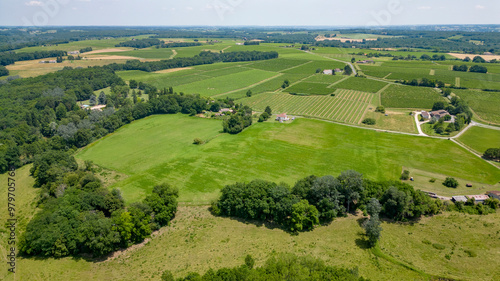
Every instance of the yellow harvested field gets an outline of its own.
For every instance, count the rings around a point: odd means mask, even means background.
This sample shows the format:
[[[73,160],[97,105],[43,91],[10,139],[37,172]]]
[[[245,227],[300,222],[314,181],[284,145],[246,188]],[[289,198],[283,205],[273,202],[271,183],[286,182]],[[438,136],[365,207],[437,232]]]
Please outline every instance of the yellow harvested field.
[[[450,55],[463,60],[464,59],[467,57],[471,58],[471,59],[475,57],[475,56],[479,56],[486,60],[487,61],[494,60],[492,59],[500,60],[500,55],[487,55],[471,54],[467,54],[451,53],[447,53]]]
[[[106,49],[96,50],[89,52],[84,53],[80,55],[88,55],[101,53],[116,52],[120,52],[133,50],[133,48],[108,48]]]
[[[167,69],[154,72],[155,73],[169,73],[183,70],[192,69],[192,67],[182,67],[184,68],[179,68]]]
[[[49,73],[61,70],[66,66],[75,68],[78,67],[99,66],[107,65],[113,63],[124,63],[127,61],[125,59],[103,60],[77,60],[71,61],[65,60],[61,63],[38,63],[41,61],[54,60],[57,58],[45,58],[45,59],[25,61],[19,61],[14,64],[6,66],[9,71],[11,75],[19,75],[22,77],[32,77]]]
[[[131,60],[150,61],[157,61],[160,59],[147,59],[129,56],[109,55],[95,55],[97,56],[93,56],[85,57],[84,60]]]

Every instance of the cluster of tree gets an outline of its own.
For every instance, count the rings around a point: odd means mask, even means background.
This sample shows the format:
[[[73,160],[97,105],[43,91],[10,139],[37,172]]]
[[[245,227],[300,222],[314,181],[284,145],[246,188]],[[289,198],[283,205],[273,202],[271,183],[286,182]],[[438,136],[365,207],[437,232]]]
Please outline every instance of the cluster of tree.
[[[245,40],[244,45],[260,45],[260,41],[246,41]]]
[[[197,65],[210,64],[218,62],[226,62],[249,61],[273,59],[278,57],[278,52],[272,52],[247,51],[235,52],[215,53],[213,52],[203,51],[198,55],[193,57],[177,58],[166,60],[147,62],[141,62],[138,60],[130,60],[123,64],[116,64],[116,63],[105,66],[114,70],[139,70],[149,72],[173,68],[186,67]]]
[[[266,106],[265,110],[264,111],[259,117],[258,122],[263,122],[269,119],[272,115],[272,111],[270,107],[271,106]]]
[[[148,38],[144,39],[136,39],[123,42],[121,42],[115,45],[115,47],[123,47],[142,48],[146,48],[157,45],[160,45],[161,41],[159,39],[155,39]]]
[[[254,268],[255,260],[249,255],[246,256],[244,264],[238,267],[230,268],[223,268],[216,270],[210,269],[202,275],[195,272],[189,273],[184,277],[175,279],[170,271],[164,271],[161,277],[161,281],[202,281],[251,280],[334,280],[357,281],[362,281],[369,280],[359,276],[357,268],[352,269],[348,269],[325,265],[325,263],[319,259],[306,256],[301,257],[291,254],[279,254],[268,259],[262,267]]]
[[[54,50],[52,51],[46,51],[26,52],[16,53],[12,52],[8,52],[0,53],[0,65],[6,66],[14,63],[17,61],[22,61],[39,59],[53,57],[58,57],[65,56],[67,55],[66,51]]]
[[[466,202],[456,201],[454,203],[447,206],[447,210],[452,211],[456,211],[469,214],[476,215],[485,215],[496,212],[496,210],[500,208],[500,200],[493,198],[489,198],[485,200],[482,204],[475,202],[474,198],[469,198]]]
[[[285,88],[289,87],[290,83],[288,79],[285,79],[281,87],[281,88],[285,89]]]
[[[363,119],[362,123],[368,125],[374,125],[376,124],[376,120],[373,118],[367,118]]]
[[[478,65],[474,65],[469,68],[467,65],[463,64],[464,65],[454,65],[452,69],[454,70],[452,71],[460,71],[465,72],[469,71],[470,72],[487,73],[487,68],[483,66]]]
[[[455,96],[451,98],[451,104],[448,104],[442,101],[434,103],[432,110],[445,110],[452,115],[455,115],[455,121],[451,123],[447,123],[443,122],[451,120],[451,116],[447,115],[442,118],[438,119],[432,117],[429,123],[433,124],[433,128],[437,134],[448,134],[454,131],[458,131],[462,129],[466,124],[470,123],[473,115],[467,103],[463,100]]]
[[[93,50],[92,47],[86,47],[79,50],[80,53],[91,52]]]
[[[102,186],[102,181],[92,173],[94,169],[91,162],[86,162],[84,167],[79,169],[71,151],[50,150],[37,155],[30,172],[35,179],[35,187],[41,188],[39,203],[42,208],[29,222],[20,240],[20,254],[60,257],[85,253],[95,256],[105,255],[113,251],[142,241],[153,231],[168,224],[176,213],[178,192],[167,184],[163,184],[155,186],[152,193],[141,202],[134,203],[126,208],[119,190],[115,189],[111,191]]]
[[[252,124],[252,110],[249,106],[244,106],[239,108],[239,110],[231,114],[227,115],[223,122],[223,131],[227,133],[234,134],[238,134],[244,129]]]
[[[432,57],[426,54],[424,54],[420,56],[420,60],[435,61],[445,61],[446,59],[445,55],[442,55],[434,54]]]
[[[414,86],[429,87],[435,87],[442,88],[446,85],[445,84],[443,81],[425,78],[423,78],[419,80],[415,79],[409,80],[400,80],[395,82],[397,82],[406,85]]]
[[[72,55],[68,55],[67,58],[67,60],[81,60],[81,58],[78,54],[76,57]]]
[[[4,66],[1,66],[0,64],[0,77],[3,76],[8,76],[9,74],[9,73],[8,69]]]
[[[218,215],[239,217],[248,220],[268,221],[281,226],[285,229],[293,232],[313,229],[318,222],[331,222],[335,217],[342,216],[359,208],[364,210],[372,198],[379,200],[381,205],[381,214],[389,218],[402,221],[417,218],[423,215],[437,214],[442,208],[442,203],[431,199],[423,192],[414,190],[412,186],[399,182],[375,182],[364,179],[357,171],[344,171],[336,178],[332,176],[326,176],[322,177],[310,176],[300,180],[291,188],[283,183],[278,184],[261,180],[255,180],[248,183],[238,183],[226,186],[222,189],[220,198],[212,204],[211,211]]]
[[[379,220],[379,215],[382,209],[382,207],[377,199],[371,198],[369,202],[366,205],[366,211],[370,217],[370,218],[363,223],[363,228],[365,229],[368,240],[370,246],[375,246],[377,242],[380,238],[382,229],[380,225],[381,225],[380,218]]]
[[[344,75],[351,75],[353,73],[352,69],[349,65],[345,65],[344,69],[343,73],[344,71]]]
[[[500,148],[489,148],[484,152],[483,156],[484,158],[492,160],[500,160]]]
[[[158,47],[161,48],[167,48],[182,47],[186,47],[201,46],[202,44],[198,42],[180,42],[164,43],[162,40],[160,44]]]

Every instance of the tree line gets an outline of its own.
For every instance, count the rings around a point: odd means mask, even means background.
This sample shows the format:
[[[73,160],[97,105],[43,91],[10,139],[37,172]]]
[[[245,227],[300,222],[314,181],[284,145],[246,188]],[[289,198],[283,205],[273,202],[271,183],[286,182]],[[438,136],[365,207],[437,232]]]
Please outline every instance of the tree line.
[[[322,260],[308,256],[299,257],[293,254],[277,254],[267,259],[263,266],[259,267],[254,267],[255,261],[252,256],[248,255],[245,258],[245,262],[241,266],[230,268],[225,267],[217,270],[210,269],[202,275],[195,272],[188,273],[186,276],[175,279],[172,273],[167,270],[162,273],[161,278],[162,281],[203,281],[246,280],[316,280],[347,281],[364,281],[370,280],[358,275],[358,268],[349,269],[326,265]]]
[[[217,215],[238,217],[247,220],[254,220],[274,223],[291,232],[311,230],[319,223],[328,223],[340,216],[344,216],[359,209],[366,210],[368,204],[373,197],[380,202],[382,216],[399,221],[406,221],[418,218],[424,215],[438,214],[442,209],[441,201],[432,199],[422,192],[414,189],[411,185],[395,181],[386,181],[378,182],[365,179],[360,173],[351,170],[342,172],[338,177],[328,176],[319,177],[315,176],[310,176],[298,181],[291,187],[283,183],[278,184],[262,180],[254,180],[248,183],[236,183],[224,187],[218,200],[212,203],[211,209],[213,213]]]
[[[260,60],[265,60],[278,58],[278,53],[273,51],[271,52],[247,51],[217,53],[206,51],[202,51],[200,54],[193,57],[179,58],[175,58],[168,60],[145,62],[141,62],[138,60],[130,60],[123,64],[119,64],[115,63],[104,66],[110,68],[116,71],[121,70],[139,70],[149,72],[173,68],[186,67],[197,65],[210,64],[221,62],[253,61]]]

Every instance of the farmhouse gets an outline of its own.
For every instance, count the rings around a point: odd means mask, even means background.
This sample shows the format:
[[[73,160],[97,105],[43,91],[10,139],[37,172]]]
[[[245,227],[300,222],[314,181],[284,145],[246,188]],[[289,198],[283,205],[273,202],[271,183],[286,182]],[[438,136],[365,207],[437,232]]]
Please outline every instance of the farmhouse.
[[[489,197],[494,198],[500,200],[500,191],[489,191],[485,194],[489,195]]]
[[[77,49],[77,51],[70,51],[69,50],[68,55],[78,55],[80,53]]]
[[[289,119],[289,118],[286,113],[281,114],[277,115],[276,119],[274,120],[282,122],[283,121],[288,121]]]
[[[103,111],[101,110],[106,107],[106,105],[98,105],[90,107],[90,111],[91,110]]]
[[[452,199],[453,202],[467,202],[467,198],[464,196],[453,196]]]
[[[436,117],[434,118],[439,119],[447,115],[448,115],[452,116],[445,110],[437,110],[435,111],[431,111],[430,114],[431,117]]]
[[[219,110],[219,113],[224,113],[228,112],[232,113],[234,111],[232,109],[228,108],[223,108]]]
[[[332,75],[333,74],[333,70],[329,69],[325,69],[324,71],[323,69],[323,74]]]
[[[338,72],[343,72],[341,69],[337,68],[333,70],[335,71],[333,72],[340,73]]]
[[[421,115],[424,119],[429,119],[430,117],[430,116],[429,112],[425,111],[423,111],[422,110]]]
[[[477,203],[481,203],[485,201],[485,200],[489,198],[489,196],[487,195],[467,195],[467,198],[474,198],[475,202]]]

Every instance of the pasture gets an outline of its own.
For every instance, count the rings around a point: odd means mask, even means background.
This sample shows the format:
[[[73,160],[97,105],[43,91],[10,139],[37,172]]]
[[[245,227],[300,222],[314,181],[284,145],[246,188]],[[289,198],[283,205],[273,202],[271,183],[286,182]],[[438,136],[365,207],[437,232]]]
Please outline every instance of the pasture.
[[[391,85],[381,93],[381,101],[383,106],[390,108],[413,108],[424,109],[428,110],[432,108],[433,104],[438,101],[444,101],[445,99],[435,90],[431,88],[425,87],[418,87],[398,85]]]
[[[91,160],[98,165],[126,174],[128,178],[113,185],[121,189],[125,199],[128,203],[137,201],[149,193],[154,185],[166,181],[180,188],[180,201],[195,204],[208,203],[217,196],[219,189],[224,185],[238,181],[247,181],[257,178],[292,184],[296,180],[311,174],[320,175],[335,174],[348,169],[354,169],[373,179],[398,179],[403,166],[428,171],[438,171],[442,174],[493,185],[500,180],[500,171],[452,142],[446,140],[394,134],[344,126],[321,121],[299,118],[287,125],[272,121],[254,124],[238,135],[218,134],[222,127],[220,121],[177,115],[163,115],[149,117],[126,125],[113,134],[98,141],[80,151],[76,157],[82,160]],[[349,116],[350,109],[355,103],[351,101],[348,106],[333,115]],[[210,141],[202,146],[192,145],[195,137]],[[315,103],[333,102],[335,98],[326,96]],[[441,165],[444,158],[461,165]]]
[[[468,130],[458,138],[458,142],[459,141],[468,147],[472,149],[481,155],[489,148],[500,148],[500,130],[496,130],[475,126]]]

